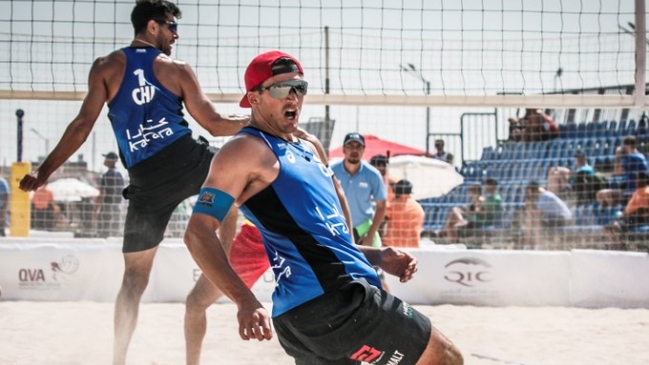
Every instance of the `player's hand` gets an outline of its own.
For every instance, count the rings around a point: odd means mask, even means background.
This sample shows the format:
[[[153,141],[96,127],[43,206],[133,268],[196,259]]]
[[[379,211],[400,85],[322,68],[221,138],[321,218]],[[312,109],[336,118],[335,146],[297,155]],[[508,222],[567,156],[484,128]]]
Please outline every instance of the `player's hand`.
[[[237,316],[239,324],[239,331],[240,337],[244,340],[256,339],[260,341],[272,339],[272,333],[269,314],[263,306],[254,297],[253,299],[240,305]]]
[[[29,174],[26,174],[20,182],[19,184],[19,188],[24,191],[34,191],[46,183],[47,177],[40,177],[38,171],[34,171]]]
[[[393,247],[385,247],[381,249],[381,261],[379,266],[386,272],[392,275],[399,277],[401,282],[404,283],[410,280],[418,269],[418,262],[416,258],[407,252],[399,250]]]

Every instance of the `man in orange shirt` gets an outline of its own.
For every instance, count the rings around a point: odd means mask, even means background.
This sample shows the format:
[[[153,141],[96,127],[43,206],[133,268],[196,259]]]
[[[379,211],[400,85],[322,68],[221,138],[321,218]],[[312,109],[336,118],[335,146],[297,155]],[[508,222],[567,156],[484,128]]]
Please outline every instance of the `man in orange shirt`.
[[[636,189],[631,197],[624,210],[624,214],[616,221],[605,227],[605,232],[611,242],[611,248],[621,248],[621,240],[622,236],[629,232],[632,232],[638,228],[645,225],[649,225],[649,173],[643,171],[636,173]]]
[[[383,243],[388,246],[403,247],[419,247],[420,234],[423,228],[425,214],[422,207],[412,196],[412,184],[407,180],[400,180],[394,185],[395,197],[390,203],[386,210],[387,228],[386,233],[383,239]]]
[[[47,188],[47,183],[39,189],[35,191],[32,197],[32,228],[36,228],[47,229],[52,228],[54,224],[52,203],[54,199],[53,193]]]

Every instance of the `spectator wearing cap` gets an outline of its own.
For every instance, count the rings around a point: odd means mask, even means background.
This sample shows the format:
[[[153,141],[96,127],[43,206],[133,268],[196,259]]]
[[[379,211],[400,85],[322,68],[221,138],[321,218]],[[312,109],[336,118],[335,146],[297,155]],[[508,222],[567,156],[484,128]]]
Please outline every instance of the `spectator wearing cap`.
[[[526,187],[525,206],[525,230],[524,234],[525,244],[534,247],[538,247],[544,232],[566,226],[572,218],[572,213],[566,204],[555,194],[541,187],[539,183],[535,181],[531,181]]]
[[[441,139],[437,139],[434,143],[435,148],[437,152],[431,156],[434,158],[448,163],[452,165],[453,165],[453,161],[454,157],[452,153],[447,152],[444,150],[445,146],[445,142]]]
[[[605,189],[599,190],[596,194],[596,198],[599,204],[603,206],[613,206],[619,204],[626,204],[636,188],[636,177],[638,172],[648,172],[649,168],[645,156],[637,150],[636,139],[634,136],[628,136],[623,139],[623,144],[620,148],[616,149],[615,156],[615,169],[614,174],[622,176],[622,184],[617,188]]]
[[[387,190],[380,172],[369,163],[362,160],[365,149],[365,138],[360,134],[355,132],[346,134],[343,144],[343,151],[344,157],[342,161],[331,165],[331,169],[343,189],[350,213],[353,227],[352,231],[356,244],[375,247],[383,246],[379,231],[384,220],[387,204]],[[382,272],[377,268],[384,290],[389,292],[389,288]]]
[[[354,234],[357,244],[378,247],[382,246],[379,229],[384,217],[386,208],[387,192],[380,172],[362,159],[365,148],[365,139],[360,133],[349,133],[344,137],[343,148],[344,159],[332,165],[331,169],[343,188],[350,210]]]
[[[395,196],[390,202],[387,208],[386,213],[387,227],[385,236],[383,238],[383,243],[388,246],[403,247],[419,247],[419,240],[423,227],[425,215],[424,211],[420,204],[412,197],[413,185],[407,180],[400,180],[394,184]]]
[[[114,152],[109,152],[104,155],[104,165],[109,169],[99,178],[99,186],[100,194],[96,199],[93,220],[97,222],[97,233],[99,237],[119,236],[120,232],[120,222],[122,199],[122,191],[124,187],[124,180],[122,175],[116,168],[116,164],[118,160],[118,155]]]

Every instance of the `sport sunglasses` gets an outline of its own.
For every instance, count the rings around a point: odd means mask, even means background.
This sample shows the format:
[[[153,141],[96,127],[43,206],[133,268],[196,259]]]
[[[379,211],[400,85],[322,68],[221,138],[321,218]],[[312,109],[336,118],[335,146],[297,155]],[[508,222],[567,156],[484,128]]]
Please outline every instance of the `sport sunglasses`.
[[[270,96],[276,99],[283,99],[289,96],[290,92],[294,91],[298,96],[303,96],[307,94],[308,82],[303,80],[290,80],[288,81],[280,82],[272,85],[268,87],[263,87],[259,86],[256,90],[266,90],[269,92]]]
[[[153,19],[159,24],[167,24],[170,31],[176,34],[177,34],[178,27],[178,23],[174,21],[170,21],[162,19]]]

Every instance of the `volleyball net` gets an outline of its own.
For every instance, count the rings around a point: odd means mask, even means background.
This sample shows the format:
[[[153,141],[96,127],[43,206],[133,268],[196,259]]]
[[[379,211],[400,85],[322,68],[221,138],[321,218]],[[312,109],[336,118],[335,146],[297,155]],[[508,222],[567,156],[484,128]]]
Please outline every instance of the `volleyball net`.
[[[641,0],[575,2],[566,0],[478,2],[436,1],[224,1],[190,0],[177,2],[183,14],[179,22],[179,37],[171,56],[188,62],[194,69],[204,90],[222,113],[242,113],[237,104],[244,92],[243,75],[246,65],[257,53],[278,48],[297,57],[304,66],[309,88],[301,121],[331,148],[339,146],[348,131],[380,136],[434,154],[434,140],[445,139],[447,150],[455,155],[454,166],[463,173],[466,182],[445,197],[425,201],[427,226],[434,231],[446,218],[450,207],[466,202],[468,185],[492,177],[498,179],[505,198],[520,210],[525,196],[509,186],[526,186],[532,177],[546,187],[551,167],[574,168],[574,152],[588,150],[590,163],[611,177],[615,150],[627,134],[642,130],[643,113],[649,104],[646,94],[646,4]],[[18,160],[38,162],[53,148],[69,120],[73,119],[87,90],[87,73],[94,59],[129,44],[134,34],[129,19],[134,2],[100,0],[14,1],[6,1],[0,24],[0,112],[5,121],[0,146],[0,160],[5,167]],[[116,149],[109,124],[99,121],[89,141],[79,151],[70,169],[63,169],[57,177],[79,175],[92,184],[102,169],[103,154]],[[541,109],[551,116],[563,132],[561,140],[506,143],[512,130],[508,118],[524,119],[526,109]],[[191,128],[217,145],[224,141],[211,138],[189,117]],[[25,113],[21,132],[13,121],[19,108]],[[594,204],[593,217],[605,208]]]

